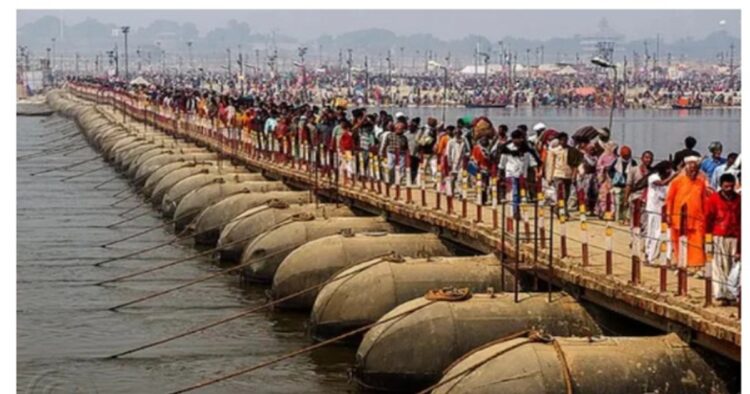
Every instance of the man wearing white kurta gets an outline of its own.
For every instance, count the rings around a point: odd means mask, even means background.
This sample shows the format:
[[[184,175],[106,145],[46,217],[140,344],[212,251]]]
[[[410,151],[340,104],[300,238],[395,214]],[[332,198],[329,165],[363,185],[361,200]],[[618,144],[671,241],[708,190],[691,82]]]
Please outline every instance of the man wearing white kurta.
[[[662,213],[662,207],[664,206],[667,190],[668,176],[666,171],[652,173],[648,178],[648,184],[646,194],[646,205],[644,214],[645,224],[645,253],[647,264],[654,264],[656,260],[660,257],[660,244],[664,241],[661,239]],[[667,242],[667,256],[670,255],[671,242]]]

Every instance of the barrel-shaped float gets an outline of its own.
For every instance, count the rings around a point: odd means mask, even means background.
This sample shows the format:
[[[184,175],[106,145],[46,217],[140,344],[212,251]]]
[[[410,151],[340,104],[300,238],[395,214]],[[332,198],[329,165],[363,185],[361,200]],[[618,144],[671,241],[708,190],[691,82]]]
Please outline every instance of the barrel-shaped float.
[[[215,153],[203,152],[185,152],[181,150],[174,153],[159,155],[151,158],[140,165],[135,172],[133,182],[136,187],[142,186],[147,179],[156,171],[165,166],[171,163],[182,161],[196,161],[215,160],[219,157]]]
[[[211,245],[215,244],[223,227],[229,223],[243,212],[267,203],[277,202],[287,204],[301,204],[309,201],[309,192],[299,191],[278,192],[270,193],[259,193],[246,190],[225,198],[218,202],[204,209],[194,220],[188,228],[195,234],[194,239],[197,244]]]
[[[221,261],[229,262],[238,260],[241,256],[244,249],[254,238],[267,231],[279,223],[295,215],[303,214],[312,216],[316,218],[343,217],[356,216],[355,212],[348,206],[339,204],[310,204],[279,204],[265,205],[250,209],[237,216],[235,220],[224,226],[217,241],[217,247]]]
[[[165,146],[160,143],[158,144],[150,142],[143,142],[131,147],[116,152],[112,163],[115,167],[115,168],[123,171],[129,169],[130,164],[134,161],[141,155],[150,151],[157,150],[166,150]]]
[[[193,191],[213,183],[226,182],[236,182],[254,181],[258,174],[250,174],[244,171],[240,172],[233,172],[231,169],[227,170],[222,169],[218,174],[210,170],[184,178],[176,183],[164,193],[161,203],[162,214],[166,217],[173,218],[177,206],[184,197]]]
[[[202,187],[187,194],[178,204],[174,214],[174,226],[177,231],[181,231],[203,210],[221,200],[234,194],[246,192],[264,193],[274,191],[288,190],[287,186],[281,182],[265,181],[258,182],[256,181],[238,182],[222,180]]]
[[[183,156],[186,157],[195,155],[203,160],[215,159],[219,157],[214,153],[210,153],[201,148],[189,147],[191,148],[166,148],[160,152],[153,151],[149,151],[141,155],[135,160],[131,164],[125,174],[130,178],[137,179],[145,172],[152,172],[157,168],[159,164],[165,164],[178,159]]]
[[[320,286],[277,305],[281,308],[310,309],[322,285],[337,272],[350,266],[393,253],[406,257],[450,256],[454,254],[448,243],[431,233],[421,234],[356,234],[352,236],[344,235],[329,236],[310,242],[295,250],[281,263],[274,276],[271,292],[274,299],[279,299],[315,286]]]
[[[517,304],[512,293],[476,294],[466,301],[429,301],[422,297],[403,303],[386,314],[379,319],[387,322],[374,327],[366,333],[356,353],[354,372],[359,383],[366,387],[389,390],[393,389],[416,390],[422,389],[439,380],[445,368],[470,350],[497,339],[531,329],[540,329],[553,335],[570,336],[589,336],[602,334],[600,328],[586,310],[570,296],[555,293],[553,301],[549,302],[546,294],[523,294]],[[413,310],[406,315],[389,321],[391,317]]]
[[[707,362],[675,334],[652,337],[619,337],[573,338],[538,336],[525,337],[502,341],[481,347],[466,355],[450,367],[432,392],[437,394],[458,393],[484,394],[497,393],[541,394],[574,393],[579,394],[682,393],[729,393],[726,385]]]
[[[290,217],[285,222],[281,222],[268,231],[256,237],[243,251],[241,262],[246,267],[243,272],[245,279],[252,281],[267,283],[272,281],[277,270],[282,261],[296,249],[309,242],[325,237],[344,232],[352,233],[371,232],[397,232],[399,228],[379,217],[336,217],[316,219],[310,215],[303,215],[299,217]]]
[[[150,198],[156,185],[166,176],[175,171],[185,168],[200,166],[200,165],[209,166],[212,164],[212,160],[190,160],[183,157],[173,162],[165,164],[150,174],[146,179],[140,191],[146,198]]]
[[[374,322],[400,304],[425,294],[428,290],[447,287],[467,288],[474,293],[491,291],[499,291],[503,288],[500,262],[494,254],[484,256],[411,258],[405,258],[401,261],[378,259],[355,265],[336,274],[330,283],[321,289],[313,306],[310,319],[310,332],[314,339],[323,340]],[[513,277],[506,271],[505,280],[505,289],[511,289]]]
[[[225,163],[220,166],[218,166],[216,161],[202,161],[180,168],[169,173],[164,176],[154,185],[150,194],[146,194],[148,199],[157,207],[161,207],[162,200],[165,194],[174,186],[179,182],[195,175],[202,174],[211,174],[216,175],[220,173],[226,174],[227,173],[243,174],[243,179],[247,181],[263,181],[268,180],[259,173],[250,173],[243,167],[229,166]]]

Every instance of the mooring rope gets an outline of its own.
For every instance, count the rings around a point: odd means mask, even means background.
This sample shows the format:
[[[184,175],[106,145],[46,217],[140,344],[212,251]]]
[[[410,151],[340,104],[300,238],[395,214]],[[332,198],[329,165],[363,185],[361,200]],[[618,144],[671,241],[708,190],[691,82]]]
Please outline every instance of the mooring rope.
[[[278,304],[307,293],[333,282],[344,279],[355,274],[365,271],[375,265],[369,265],[358,270],[352,271],[344,275],[330,279],[318,284],[309,287],[288,295],[249,309],[221,319],[174,335],[148,344],[142,345],[110,356],[107,358],[116,358],[142,350],[163,344],[223,324],[240,318],[245,316],[274,306]],[[431,303],[438,301],[429,301]]]
[[[438,301],[430,301],[424,304],[384,319],[379,320],[366,326],[360,327],[326,340],[288,353],[265,362],[260,363],[250,367],[244,368],[220,377],[204,381],[188,387],[170,393],[173,394],[179,394],[195,390],[201,388],[242,375],[277,363],[283,361],[328,345],[371,329],[380,325],[388,323],[405,317]]]
[[[101,159],[101,156],[96,156],[79,162],[68,165],[52,168],[40,171],[35,173],[31,173],[30,176],[34,176],[42,174],[61,170],[68,169],[96,160]]]
[[[505,348],[489,357],[473,365],[451,377],[440,381],[418,392],[418,394],[427,394],[447,384],[456,380],[460,381],[469,374],[473,372],[481,366],[510,351],[526,344],[539,341],[542,334],[538,332],[530,330],[523,330],[490,342],[474,350],[455,361],[448,367],[444,373],[448,371],[471,354],[475,354],[479,350],[484,349],[497,344],[525,336],[529,337],[524,340]]]

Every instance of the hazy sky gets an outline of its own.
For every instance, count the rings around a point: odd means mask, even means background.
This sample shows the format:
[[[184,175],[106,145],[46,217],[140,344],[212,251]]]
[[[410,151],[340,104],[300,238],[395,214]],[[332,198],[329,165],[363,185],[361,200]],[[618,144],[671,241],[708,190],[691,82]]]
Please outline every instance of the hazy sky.
[[[224,25],[231,19],[247,22],[254,32],[267,33],[274,29],[281,33],[300,39],[316,38],[323,33],[333,35],[356,30],[375,27],[388,29],[400,35],[408,34],[429,33],[441,39],[457,39],[472,34],[483,35],[490,39],[512,36],[533,39],[545,39],[591,33],[595,32],[600,19],[605,17],[613,29],[625,35],[627,40],[653,37],[659,32],[666,41],[688,36],[701,38],[710,33],[722,29],[735,37],[740,37],[740,12],[736,10],[667,10],[663,11],[649,10],[496,10],[438,11],[416,10],[302,10],[298,11],[286,10],[273,11],[253,10],[188,10],[184,11],[172,10],[65,10],[18,10],[17,15],[18,27],[46,15],[62,16],[67,24],[75,24],[91,16],[103,22],[136,27],[144,26],[157,19],[164,19],[194,23],[203,34],[215,27]]]

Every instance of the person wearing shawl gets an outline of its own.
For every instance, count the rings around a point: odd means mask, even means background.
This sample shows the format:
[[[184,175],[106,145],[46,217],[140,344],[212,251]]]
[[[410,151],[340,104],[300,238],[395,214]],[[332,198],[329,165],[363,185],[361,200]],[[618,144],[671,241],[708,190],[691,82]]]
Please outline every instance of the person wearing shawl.
[[[596,164],[596,179],[598,187],[596,208],[595,213],[600,217],[604,217],[606,213],[614,213],[614,200],[612,194],[612,181],[609,170],[617,159],[616,151],[618,146],[613,143],[609,142],[602,145],[604,151],[599,157]]]
[[[381,156],[387,156],[387,167],[389,183],[400,182],[403,176],[405,160],[408,148],[408,142],[404,134],[406,126],[404,122],[396,122],[393,131],[387,133],[381,149]]]
[[[710,187],[717,192],[720,188],[720,177],[725,173],[729,173],[737,177],[738,172],[734,165],[737,161],[739,154],[735,152],[731,152],[727,157],[727,161],[714,169],[713,173],[710,178]]]
[[[494,130],[492,122],[486,117],[480,117],[475,119],[473,124],[472,131],[472,138],[477,141],[484,137],[492,138],[494,134]]]
[[[354,180],[354,172],[355,170],[353,157],[354,145],[354,139],[351,131],[352,125],[348,120],[344,119],[340,124],[342,132],[341,133],[338,145],[338,152],[340,159],[340,163],[341,167],[340,171],[345,172],[350,180]]]
[[[624,190],[626,186],[629,170],[637,166],[637,164],[633,158],[630,147],[626,146],[622,146],[618,151],[619,155],[609,169],[609,177],[611,182],[615,217],[614,220],[620,221],[624,224],[627,224],[628,208],[627,200],[624,199],[625,195]]]
[[[435,148],[437,141],[437,119],[433,117],[429,117],[426,124],[420,130],[416,138],[418,155],[424,161],[426,170],[434,177],[437,171],[438,162],[435,153]],[[424,174],[420,174],[421,178]]]
[[[482,136],[472,149],[472,161],[476,164],[479,176],[482,183],[482,196],[481,200],[482,204],[485,204],[487,200],[489,179],[490,164],[489,143],[488,136]]]
[[[691,155],[684,158],[685,166],[683,172],[670,183],[665,200],[667,215],[666,219],[669,227],[675,257],[674,261],[679,262],[681,258],[685,257],[687,267],[694,273],[705,265],[705,256],[703,246],[706,228],[705,217],[705,202],[708,195],[708,184],[706,178],[699,170],[700,157]],[[682,257],[679,242],[681,234],[681,227],[687,238],[687,255]]]
[[[568,146],[568,135],[564,132],[557,135],[558,145],[549,149],[545,166],[545,177],[548,183],[553,185],[556,192],[562,191],[562,195],[558,195],[557,198],[565,202],[563,208],[565,216],[568,216],[568,206],[567,202],[570,197],[570,191],[574,176],[574,172],[580,163],[580,153],[576,148]]]
[[[419,135],[419,129],[421,120],[418,116],[409,120],[405,135],[408,145],[408,156],[409,174],[412,185],[416,184],[420,163],[420,158],[418,150],[418,143],[417,139]]]
[[[709,154],[702,161],[700,165],[700,169],[706,176],[709,181],[712,177],[713,173],[717,167],[726,163],[726,158],[721,157],[723,147],[721,143],[717,141],[713,141],[708,145]]]
[[[456,195],[456,187],[458,178],[461,172],[464,168],[464,149],[465,140],[462,135],[460,130],[456,128],[452,131],[452,135],[447,144],[445,158],[447,166],[449,171],[449,175],[446,181],[448,195],[451,196]]]
[[[438,171],[440,171],[441,179],[443,180],[439,186],[439,193],[445,193],[445,180],[450,176],[450,167],[447,158],[447,149],[449,141],[450,141],[455,130],[455,126],[450,125],[438,134],[435,152],[438,162]]]
[[[464,156],[468,157],[470,154],[473,138],[471,125],[472,123],[472,118],[468,115],[458,119],[456,128],[464,142],[463,146],[464,148]]]
[[[280,158],[291,153],[290,148],[291,147],[290,138],[291,123],[292,123],[290,115],[281,116],[274,131],[274,137],[277,141],[280,151]]]
[[[578,168],[577,189],[577,193],[583,196],[585,207],[588,215],[593,215],[596,208],[598,197],[598,189],[596,175],[596,167],[598,159],[596,153],[597,147],[593,144],[587,144],[582,147],[583,153],[583,158],[582,163]]]
[[[501,179],[505,179],[510,182],[511,188],[511,196],[513,207],[513,216],[517,218],[520,212],[519,207],[521,200],[521,189],[524,182],[523,180],[527,173],[529,168],[536,167],[537,163],[533,158],[526,143],[523,131],[516,129],[511,134],[511,142],[502,146],[500,153],[500,159],[498,165],[498,170],[502,174]],[[528,194],[533,191],[527,191]],[[502,196],[503,200],[506,197]]]

